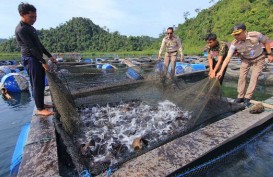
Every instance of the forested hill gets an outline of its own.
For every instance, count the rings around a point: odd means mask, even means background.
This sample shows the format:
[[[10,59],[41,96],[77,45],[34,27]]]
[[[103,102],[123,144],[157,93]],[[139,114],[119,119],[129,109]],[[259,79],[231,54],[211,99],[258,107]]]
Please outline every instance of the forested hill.
[[[205,42],[204,39],[207,33],[212,32],[216,33],[219,39],[225,41],[232,41],[233,37],[231,34],[232,27],[237,23],[245,23],[248,31],[258,31],[266,35],[273,40],[273,0],[221,0],[210,8],[200,11],[196,17],[188,20],[184,14],[184,18],[187,19],[185,23],[179,25],[175,33],[182,39],[183,45],[186,51],[195,53],[202,50]]]
[[[102,28],[94,24],[90,19],[79,17],[75,17],[63,24],[60,24],[58,27],[47,30],[38,30],[38,34],[43,44],[49,51],[54,52],[70,52],[93,51],[107,52],[122,51],[139,51],[149,47],[154,43],[155,39],[151,37],[145,36],[136,36],[138,37],[120,35],[118,31],[110,33],[106,27]],[[20,51],[16,43],[15,39],[11,39],[1,44],[0,45],[0,51],[5,52],[11,52]]]
[[[186,54],[201,54],[206,42],[203,40],[207,33],[212,32],[216,33],[219,40],[232,42],[233,36],[231,36],[232,27],[238,23],[245,23],[248,31],[258,31],[273,39],[273,0],[219,0],[216,4],[209,8],[203,10],[195,9],[198,14],[195,18],[187,18],[188,16],[186,12],[184,12],[185,23],[179,25],[175,31],[175,32],[182,40],[184,50]],[[49,51],[54,52],[71,52],[94,51],[106,52],[125,51],[139,51],[153,48],[155,52],[159,49],[162,38],[156,39],[146,36],[140,36],[136,37],[132,36],[127,37],[116,32],[111,32],[105,27],[102,28],[95,24],[89,19],[79,17],[73,18],[67,22],[49,30],[38,30],[42,42]],[[3,43],[0,43],[0,52],[9,52],[20,51],[14,39],[11,39]],[[183,12],[181,12],[181,23],[183,20]]]
[[[8,40],[6,39],[0,39],[0,44]]]

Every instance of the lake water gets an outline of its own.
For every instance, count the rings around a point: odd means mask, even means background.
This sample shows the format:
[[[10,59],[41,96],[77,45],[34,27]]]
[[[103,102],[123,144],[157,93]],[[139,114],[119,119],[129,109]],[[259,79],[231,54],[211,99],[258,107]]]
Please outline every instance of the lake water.
[[[33,112],[34,104],[33,100],[29,92],[24,92],[24,93],[13,95],[14,100],[4,100],[1,96],[0,99],[0,155],[0,177],[4,177],[9,176],[9,168],[14,149],[22,126],[26,123],[31,121],[31,117]],[[221,169],[212,169],[208,175],[210,174],[214,174],[214,176],[244,176],[267,177],[272,177],[273,175],[273,128],[260,137],[255,141],[251,142],[244,151],[242,155],[237,155],[240,157],[234,161],[221,165]]]
[[[22,126],[26,123],[31,121],[31,118],[34,107],[34,103],[31,97],[29,92],[24,92],[20,94],[10,94],[15,99],[11,100],[4,100],[0,95],[0,176],[3,177],[9,176],[9,168],[16,143]]]

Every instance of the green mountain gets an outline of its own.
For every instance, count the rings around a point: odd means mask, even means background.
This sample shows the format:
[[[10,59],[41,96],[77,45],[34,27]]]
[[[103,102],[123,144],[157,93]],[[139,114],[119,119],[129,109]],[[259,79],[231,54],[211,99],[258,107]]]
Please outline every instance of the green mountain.
[[[0,44],[6,42],[8,40],[6,39],[0,39]]]
[[[38,30],[38,34],[43,44],[49,51],[54,52],[71,52],[94,51],[106,52],[125,51],[140,51],[151,46],[154,43],[155,39],[151,37],[147,36],[136,36],[138,37],[120,35],[117,31],[112,33],[111,34],[107,28],[102,28],[94,24],[90,19],[78,17],[74,17],[69,21],[54,28],[50,28],[49,30],[41,29],[43,30]],[[17,45],[15,39],[11,39],[1,44],[0,45],[0,52],[14,52],[19,51],[19,47]]]
[[[213,6],[207,9],[200,11],[196,17],[191,19],[187,19],[184,23],[179,25],[175,33],[181,38],[186,53],[196,54],[202,52],[205,45],[204,37],[205,37],[207,33],[212,32],[217,34],[219,40],[227,41],[231,42],[233,40],[233,36],[231,34],[232,28],[235,24],[240,23],[245,23],[248,31],[258,31],[273,39],[273,0],[221,0]]]
[[[231,34],[232,28],[236,23],[245,23],[248,31],[258,31],[273,39],[273,0],[220,0],[210,8],[201,10],[195,18],[187,18],[184,13],[185,22],[183,24],[179,24],[175,32],[181,39],[183,44],[185,54],[202,54],[206,41],[203,40],[207,33],[212,32],[217,34],[219,40],[230,42],[234,39]],[[58,27],[47,30],[38,30],[39,35],[42,42],[49,51],[54,52],[80,52],[97,51],[101,52],[134,51],[141,51],[151,49],[156,52],[159,49],[163,35],[157,39],[146,36],[129,36],[129,37],[119,34],[119,32],[110,32],[106,27],[102,28],[95,24],[89,19],[78,17],[70,20],[58,26]],[[18,52],[19,48],[14,39],[10,39],[4,43],[0,43],[0,52]]]

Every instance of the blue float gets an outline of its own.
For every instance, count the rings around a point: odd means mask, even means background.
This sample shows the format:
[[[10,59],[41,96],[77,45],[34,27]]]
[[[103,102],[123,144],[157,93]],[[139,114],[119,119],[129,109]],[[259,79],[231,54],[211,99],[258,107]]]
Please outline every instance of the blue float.
[[[85,63],[92,63],[93,61],[93,59],[87,58],[82,61]]]
[[[24,91],[29,89],[29,87],[28,80],[22,75],[18,73],[11,73],[4,75],[2,79],[1,80],[1,85],[6,88],[8,92],[19,92]]]
[[[126,73],[126,75],[130,78],[134,80],[140,80],[144,79],[137,71],[130,67],[129,67]]]
[[[101,62],[105,60],[101,58],[100,58],[96,58],[96,63],[99,62]]]
[[[11,69],[11,73],[19,73],[20,71],[20,69],[18,68],[13,68],[15,69]]]
[[[11,73],[11,69],[7,66],[0,66],[0,79],[6,74]]]
[[[202,71],[206,70],[206,66],[203,64],[191,64],[192,70],[195,71]]]
[[[162,72],[164,67],[164,63],[161,61],[157,63],[156,62],[155,68],[155,72],[161,73]]]
[[[98,69],[102,69],[103,64],[97,64],[96,67]]]
[[[184,69],[183,66],[179,65],[180,66],[176,66],[175,71],[175,73],[176,75],[184,73]]]
[[[26,143],[30,128],[30,123],[26,123],[22,128],[16,144],[15,149],[13,154],[11,163],[10,168],[10,175],[14,176],[18,176],[17,175],[22,158],[24,149],[24,147]]]
[[[108,70],[113,69],[113,66],[110,64],[103,64],[102,67],[103,70]]]
[[[8,60],[7,63],[8,61],[10,65],[16,65],[17,63],[17,61],[15,60]]]

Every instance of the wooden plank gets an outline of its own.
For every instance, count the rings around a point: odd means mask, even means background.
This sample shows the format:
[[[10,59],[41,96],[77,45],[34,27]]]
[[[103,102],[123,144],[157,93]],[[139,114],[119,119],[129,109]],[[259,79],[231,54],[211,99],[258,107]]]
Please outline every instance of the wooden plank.
[[[17,177],[33,176],[37,177],[44,176],[59,176],[58,160],[57,151],[57,145],[56,141],[55,128],[53,122],[53,116],[43,117],[37,116],[35,115],[36,107],[33,112],[33,116],[32,117],[30,130],[27,142],[24,148],[24,152],[22,160]],[[45,96],[45,103],[51,102],[50,96]]]
[[[248,109],[247,109],[221,120],[189,134],[174,140],[147,153],[129,161],[123,164],[112,176],[115,177],[121,177],[125,176],[130,177],[147,176],[165,176],[179,169],[203,156],[230,141],[235,139],[250,130],[262,124],[273,117],[273,111],[271,110],[264,111],[263,113],[257,114],[250,114]],[[102,176],[106,174],[102,174]]]

